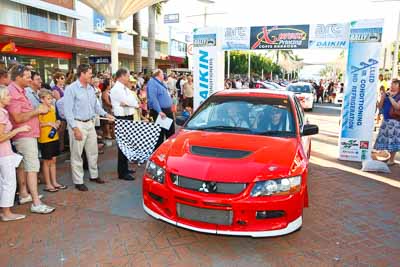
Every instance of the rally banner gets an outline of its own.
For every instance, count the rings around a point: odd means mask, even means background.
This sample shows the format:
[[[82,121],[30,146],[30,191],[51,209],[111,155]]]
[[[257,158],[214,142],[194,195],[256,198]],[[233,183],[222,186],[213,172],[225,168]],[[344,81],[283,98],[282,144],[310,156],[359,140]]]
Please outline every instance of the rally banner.
[[[224,61],[224,53],[221,47],[221,30],[215,28],[196,29],[193,36],[193,66],[194,88],[194,107],[195,109],[200,105],[212,94],[217,91],[224,89],[224,64],[220,63]]]
[[[160,126],[154,124],[142,121],[135,121],[123,120],[117,119],[115,127],[116,133],[116,139],[118,146],[122,152],[127,158],[131,162],[144,163],[150,157],[154,150],[161,131]]]
[[[358,161],[369,159],[371,153],[375,111],[376,108],[379,65],[382,35],[383,20],[367,20],[363,21],[355,21],[350,24],[350,32],[346,80],[341,119],[341,131],[339,141],[339,158],[343,160]]]
[[[348,45],[349,35],[349,23],[337,23],[335,24],[316,24],[310,25],[309,48],[312,49],[329,48],[333,48],[346,49]]]
[[[222,49],[227,50],[246,50],[250,49],[250,28],[248,27],[228,27],[224,29],[222,39]]]
[[[251,27],[250,41],[250,45],[251,49],[304,49],[308,48],[309,36],[309,25],[289,25],[287,26],[271,26],[255,27]]]

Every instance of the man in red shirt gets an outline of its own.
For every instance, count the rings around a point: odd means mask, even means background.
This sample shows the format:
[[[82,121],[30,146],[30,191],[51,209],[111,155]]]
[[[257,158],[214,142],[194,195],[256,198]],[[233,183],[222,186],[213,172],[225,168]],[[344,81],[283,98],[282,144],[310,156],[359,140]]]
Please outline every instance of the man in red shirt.
[[[25,89],[31,81],[31,71],[22,65],[15,65],[10,71],[12,81],[8,87],[11,100],[7,108],[14,128],[20,127],[24,125],[29,125],[32,131],[17,134],[13,139],[14,144],[18,152],[23,156],[23,160],[17,171],[17,178],[18,178],[20,202],[22,204],[27,203],[32,201],[31,212],[44,214],[51,213],[55,208],[48,206],[41,202],[38,192],[37,179],[37,174],[40,169],[40,163],[38,153],[38,146],[37,139],[40,135],[40,129],[38,115],[47,113],[48,109],[45,105],[39,105],[35,110],[25,94]],[[28,193],[28,188],[30,193]]]

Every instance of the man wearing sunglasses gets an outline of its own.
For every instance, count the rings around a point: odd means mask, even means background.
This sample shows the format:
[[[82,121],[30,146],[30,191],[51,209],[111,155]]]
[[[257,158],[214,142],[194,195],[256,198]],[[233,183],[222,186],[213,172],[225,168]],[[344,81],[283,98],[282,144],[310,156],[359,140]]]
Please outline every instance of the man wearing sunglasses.
[[[38,151],[38,144],[37,139],[40,135],[40,129],[38,117],[41,114],[45,114],[49,111],[47,107],[41,104],[35,109],[25,94],[25,89],[31,82],[31,71],[23,65],[15,65],[10,71],[12,82],[8,87],[11,98],[10,104],[7,107],[14,129],[26,125],[32,130],[17,134],[13,139],[16,149],[23,157],[22,162],[17,170],[17,176],[19,188],[19,195],[21,204],[32,202],[31,208],[31,212],[36,213],[47,214],[52,212],[56,209],[41,202],[38,192],[37,179],[37,173],[39,172],[40,166]],[[28,193],[28,188],[30,193]]]

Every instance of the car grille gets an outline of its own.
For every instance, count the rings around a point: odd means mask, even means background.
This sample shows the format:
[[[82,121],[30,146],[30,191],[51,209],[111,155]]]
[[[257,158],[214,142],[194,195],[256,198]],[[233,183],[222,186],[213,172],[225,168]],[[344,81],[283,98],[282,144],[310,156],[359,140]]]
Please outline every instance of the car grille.
[[[223,210],[211,209],[199,208],[179,203],[177,203],[177,213],[178,217],[194,221],[198,221],[208,223],[220,225],[231,225],[233,218],[233,212],[230,210]]]
[[[192,154],[203,156],[221,158],[225,158],[238,159],[246,157],[251,154],[251,151],[238,150],[226,149],[207,147],[195,146],[191,146],[190,149]]]
[[[176,186],[191,190],[197,191],[205,193],[224,194],[239,194],[247,187],[247,183],[235,183],[215,182],[205,181],[186,177],[173,174],[171,174],[172,181]]]

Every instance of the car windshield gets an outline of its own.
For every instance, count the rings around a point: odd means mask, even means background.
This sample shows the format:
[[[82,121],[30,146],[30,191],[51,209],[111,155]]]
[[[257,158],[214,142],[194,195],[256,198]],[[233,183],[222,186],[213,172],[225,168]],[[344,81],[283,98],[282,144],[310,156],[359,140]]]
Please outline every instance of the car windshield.
[[[223,132],[228,132],[242,134],[264,135],[286,137],[295,137],[295,130],[290,102],[288,98],[245,97],[241,96],[212,96],[199,108],[186,125],[185,129]]]
[[[311,88],[309,85],[289,85],[287,88],[287,90],[292,92],[299,93],[312,93]]]

